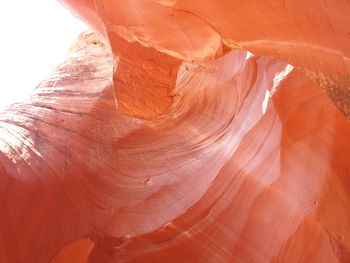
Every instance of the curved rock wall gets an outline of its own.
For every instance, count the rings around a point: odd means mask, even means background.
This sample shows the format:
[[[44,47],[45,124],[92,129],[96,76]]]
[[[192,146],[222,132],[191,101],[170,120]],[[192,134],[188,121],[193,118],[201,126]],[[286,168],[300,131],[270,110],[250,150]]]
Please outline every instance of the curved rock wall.
[[[344,96],[331,100],[321,88],[340,90],[339,81],[348,77],[347,38],[339,39],[346,30],[348,2],[337,0],[338,5],[328,8],[329,1],[314,2],[226,1],[163,1],[159,0],[119,1],[77,1],[64,0],[66,4],[99,33],[83,33],[72,47],[69,57],[52,74],[38,86],[28,100],[14,104],[0,114],[0,257],[3,263],[40,263],[163,262],[302,263],[345,263],[350,261],[350,194],[349,189],[350,123],[333,102],[346,113]]]

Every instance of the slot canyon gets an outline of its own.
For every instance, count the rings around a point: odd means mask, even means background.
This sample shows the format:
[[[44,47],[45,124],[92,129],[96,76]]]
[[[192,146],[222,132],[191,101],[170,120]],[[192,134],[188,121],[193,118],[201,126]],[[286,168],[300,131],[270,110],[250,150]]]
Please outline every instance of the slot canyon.
[[[70,48],[69,55],[34,90],[28,99],[14,103],[0,113],[0,263],[331,263],[350,263],[350,0],[62,0],[58,1],[90,27],[89,31],[82,32]]]

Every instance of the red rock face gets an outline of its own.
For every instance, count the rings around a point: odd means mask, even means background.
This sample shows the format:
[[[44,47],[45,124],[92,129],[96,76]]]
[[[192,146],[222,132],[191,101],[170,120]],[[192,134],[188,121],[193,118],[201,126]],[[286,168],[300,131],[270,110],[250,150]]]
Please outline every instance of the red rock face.
[[[350,69],[350,36],[349,23],[350,3],[346,0],[277,1],[263,0],[258,3],[254,0],[244,1],[232,0],[226,1],[208,0],[204,2],[200,0],[141,0],[137,1],[129,0],[61,0],[84,20],[108,39],[115,34],[122,36],[130,42],[136,41],[183,60],[192,61],[201,61],[221,56],[229,49],[244,49],[261,56],[271,56],[285,61],[301,69],[317,82],[330,96],[341,110],[349,117],[350,113],[350,93],[348,89],[350,85],[349,73]],[[116,42],[112,38],[110,42],[113,48]]]
[[[180,1],[173,0],[103,1],[65,0],[66,4],[99,33],[99,37],[91,33],[82,34],[73,47],[70,56],[49,77],[38,86],[29,100],[15,104],[0,114],[0,258],[3,263],[62,263],[141,262],[324,263],[350,263],[350,167],[348,159],[350,155],[349,122],[335,104],[347,115],[347,86],[349,62],[349,39],[347,32],[349,5],[346,1],[273,2],[267,1]],[[327,90],[333,101],[327,96],[322,88]]]

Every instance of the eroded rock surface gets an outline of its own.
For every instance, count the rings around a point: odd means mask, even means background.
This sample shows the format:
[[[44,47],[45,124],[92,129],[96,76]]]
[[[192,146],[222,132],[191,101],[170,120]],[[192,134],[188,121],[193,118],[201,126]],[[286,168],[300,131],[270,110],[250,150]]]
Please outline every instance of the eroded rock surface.
[[[114,34],[118,34],[131,42],[136,41],[146,46],[150,46],[160,51],[180,59],[192,62],[206,60],[221,56],[231,49],[244,49],[260,56],[270,56],[281,59],[306,72],[317,81],[322,81],[323,87],[343,113],[349,118],[350,114],[349,100],[350,96],[350,82],[349,78],[350,66],[350,2],[346,0],[312,0],[307,2],[300,0],[289,1],[253,0],[246,1],[234,0],[219,1],[215,0],[174,0],[170,1],[154,0],[60,0],[75,13],[108,39]],[[112,38],[111,45],[116,45]]]
[[[0,114],[0,256],[3,263],[58,263],[145,262],[320,263],[346,263],[350,261],[350,142],[348,138],[350,123],[323,90],[331,85],[340,101],[345,99],[339,80],[348,79],[348,38],[343,36],[347,29],[349,4],[345,1],[283,1],[163,1],[159,0],[119,1],[64,0],[67,4],[98,33],[83,33],[73,46],[69,58],[38,86],[28,100],[14,104]]]

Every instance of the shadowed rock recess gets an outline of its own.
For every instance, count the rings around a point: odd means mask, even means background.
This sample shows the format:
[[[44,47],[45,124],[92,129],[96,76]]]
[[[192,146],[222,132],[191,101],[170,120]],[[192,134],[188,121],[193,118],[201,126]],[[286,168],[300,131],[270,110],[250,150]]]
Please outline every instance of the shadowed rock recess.
[[[92,28],[91,32],[82,33],[73,45],[66,60],[56,68],[48,78],[40,83],[27,100],[13,104],[0,113],[0,263],[7,263],[222,263],[350,263],[350,257],[350,60],[350,2],[346,0],[273,1],[268,0],[60,0],[64,5]]]

